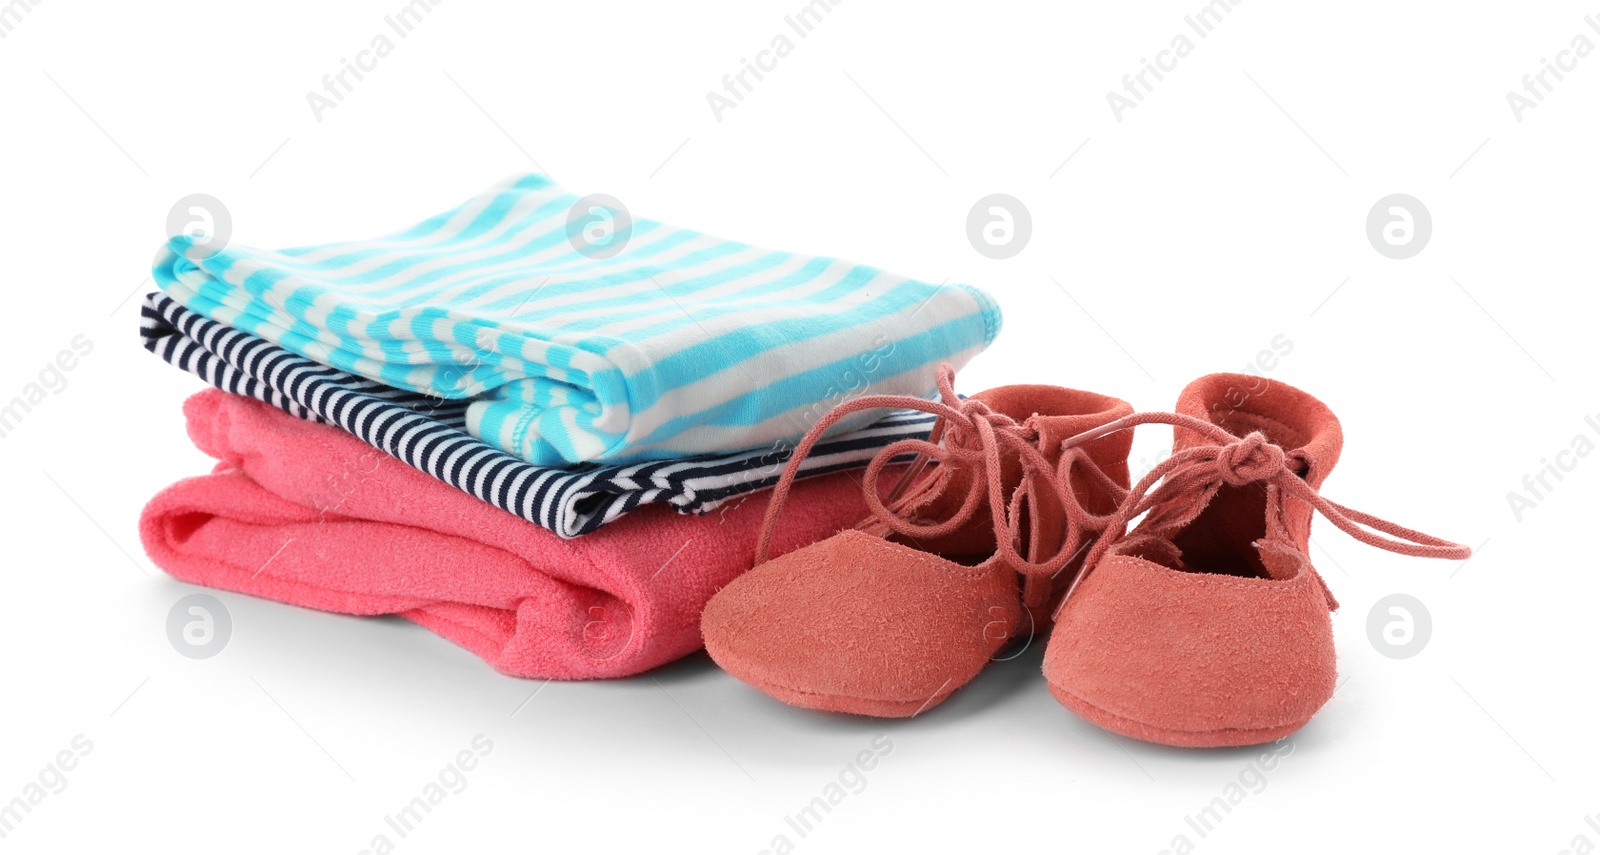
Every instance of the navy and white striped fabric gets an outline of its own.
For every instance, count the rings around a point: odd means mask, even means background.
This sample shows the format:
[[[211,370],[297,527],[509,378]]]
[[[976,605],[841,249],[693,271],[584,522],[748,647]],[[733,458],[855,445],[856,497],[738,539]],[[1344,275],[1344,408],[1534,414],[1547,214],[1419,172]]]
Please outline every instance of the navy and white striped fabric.
[[[917,281],[847,261],[764,249],[645,219],[631,220],[618,208],[577,199],[538,174],[504,181],[460,205],[401,232],[377,239],[273,251],[229,245],[217,251],[185,234],[171,239],[153,265],[158,286],[191,310],[321,363],[400,389],[448,399],[473,399],[464,412],[467,431],[515,457],[545,466],[666,459],[760,447],[802,435],[817,413],[849,395],[879,393],[933,396],[938,363],[962,366],[996,337],[1001,317],[993,299],[974,288]],[[852,419],[840,431],[864,425],[868,419]]]
[[[306,359],[263,340],[191,312],[166,295],[150,294],[142,307],[141,334],[145,348],[222,390],[259,399],[301,418],[337,426],[435,478],[568,538],[595,530],[643,503],[667,501],[684,513],[704,514],[732,498],[775,484],[793,447],[789,444],[733,454],[625,465],[589,464],[565,468],[539,467],[509,456],[464,432],[468,402],[440,399],[390,387]],[[896,411],[865,428],[821,442],[803,464],[803,477],[861,466],[885,445],[903,438],[926,438],[934,417],[914,411]]]

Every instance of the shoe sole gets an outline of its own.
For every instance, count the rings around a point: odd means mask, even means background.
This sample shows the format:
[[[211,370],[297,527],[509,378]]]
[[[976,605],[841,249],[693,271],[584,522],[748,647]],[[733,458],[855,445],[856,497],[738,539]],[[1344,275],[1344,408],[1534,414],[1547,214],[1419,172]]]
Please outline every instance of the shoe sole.
[[[866,698],[806,691],[761,680],[749,675],[739,673],[723,665],[724,669],[741,681],[788,705],[814,710],[882,718],[909,718],[944,701],[960,686],[949,681],[930,697],[911,701]]]
[[[1291,734],[1303,727],[1309,719],[1294,724],[1252,729],[1228,728],[1200,731],[1169,729],[1128,718],[1105,710],[1074,695],[1052,682],[1047,681],[1051,694],[1064,706],[1082,718],[1106,730],[1142,741],[1177,747],[1198,748],[1233,747],[1257,745],[1275,741]]]

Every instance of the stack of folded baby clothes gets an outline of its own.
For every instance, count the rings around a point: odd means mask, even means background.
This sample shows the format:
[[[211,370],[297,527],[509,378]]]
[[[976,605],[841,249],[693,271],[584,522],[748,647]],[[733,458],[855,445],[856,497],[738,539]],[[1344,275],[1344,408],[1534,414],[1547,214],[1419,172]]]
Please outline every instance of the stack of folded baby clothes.
[[[777,481],[798,437],[838,403],[867,394],[933,395],[938,364],[961,365],[994,340],[1000,316],[992,299],[971,287],[924,283],[840,260],[766,250],[606,209],[611,228],[593,240],[591,206],[536,174],[502,182],[457,207],[395,234],[368,240],[272,251],[172,238],[160,253],[140,326],[146,349],[215,386],[184,405],[191,441],[219,461],[213,474],[180,481],[151,500],[140,523],[144,546],[159,566],[187,581],[350,615],[400,614],[456,641],[511,675],[552,678],[612,677],[636,673],[697,649],[699,614],[712,594],[749,567],[765,500],[744,501]],[[855,470],[892,442],[927,436],[933,417],[911,410],[846,418],[805,458],[777,552],[800,548],[857,522],[866,512]]]

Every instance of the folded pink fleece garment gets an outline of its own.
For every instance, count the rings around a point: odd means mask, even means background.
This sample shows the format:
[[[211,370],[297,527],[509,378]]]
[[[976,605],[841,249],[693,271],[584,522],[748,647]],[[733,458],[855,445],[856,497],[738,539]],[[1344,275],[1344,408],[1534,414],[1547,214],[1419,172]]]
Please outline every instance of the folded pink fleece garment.
[[[180,580],[322,610],[357,615],[399,614],[465,647],[508,675],[533,678],[579,679],[628,676],[668,662],[700,648],[699,615],[712,594],[749,568],[766,501],[763,495],[703,517],[684,517],[663,504],[642,507],[600,531],[570,541],[446,485],[334,427],[303,421],[258,401],[207,389],[184,403],[190,437],[197,447],[221,461],[212,474],[179,481],[151,499],[139,523],[143,546],[156,564]],[[856,477],[840,472],[797,484],[779,538],[785,552],[825,538],[867,516]]]

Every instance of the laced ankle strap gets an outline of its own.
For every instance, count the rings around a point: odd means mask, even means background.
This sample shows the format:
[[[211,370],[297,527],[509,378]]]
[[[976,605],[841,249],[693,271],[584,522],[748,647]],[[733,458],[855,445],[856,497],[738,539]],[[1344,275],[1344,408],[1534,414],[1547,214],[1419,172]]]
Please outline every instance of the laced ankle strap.
[[[1150,412],[1133,414],[1063,440],[1061,465],[1072,466],[1075,459],[1086,457],[1083,445],[1096,439],[1145,424],[1162,423],[1201,434],[1212,442],[1180,450],[1149,472],[1119,502],[1062,599],[1062,604],[1137,517],[1147,514],[1139,530],[1172,531],[1195,519],[1222,486],[1261,483],[1276,486],[1284,495],[1304,501],[1340,529],[1363,543],[1407,556],[1462,560],[1472,555],[1469,547],[1409,529],[1326,499],[1294,470],[1296,459],[1257,431],[1240,438],[1211,422],[1177,413]]]
[[[942,363],[937,370],[938,402],[912,396],[880,395],[862,396],[834,407],[804,435],[774,488],[756,548],[754,563],[759,565],[767,560],[776,521],[802,462],[825,431],[849,414],[875,408],[915,409],[938,417],[927,440],[905,439],[886,446],[871,459],[864,473],[864,497],[874,518],[890,530],[910,538],[936,538],[954,533],[976,513],[980,500],[987,498],[999,555],[1020,572],[1032,576],[1050,576],[1071,560],[1086,532],[1083,524],[1110,519],[1072,512],[1080,507],[1071,494],[1069,483],[1038,447],[1039,432],[1032,418],[1020,423],[976,400],[960,398],[953,389],[954,368]],[[966,494],[953,516],[937,522],[923,523],[913,515],[924,489],[906,494],[904,488],[917,477],[928,460],[970,471]],[[1058,548],[1038,560],[1028,560],[1018,550],[1027,508],[1037,509],[1042,497],[1050,497],[1068,510],[1067,529]],[[877,487],[884,468],[901,455],[916,454],[914,462],[885,503]],[[1001,466],[1007,455],[1021,462],[1021,484],[1006,498]],[[966,442],[954,444],[940,442],[953,430]]]

